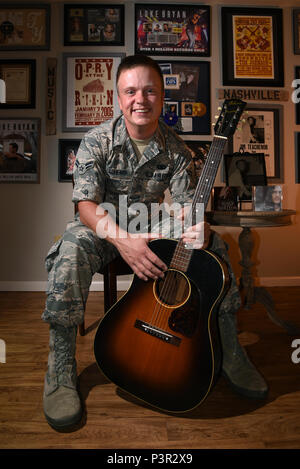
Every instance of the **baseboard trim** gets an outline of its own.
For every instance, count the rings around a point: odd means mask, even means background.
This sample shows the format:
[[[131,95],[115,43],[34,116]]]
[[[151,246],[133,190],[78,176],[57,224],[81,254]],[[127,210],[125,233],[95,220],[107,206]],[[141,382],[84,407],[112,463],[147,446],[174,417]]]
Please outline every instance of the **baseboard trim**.
[[[11,281],[13,282],[0,282],[0,291],[32,291],[30,292],[39,291],[46,291],[47,283],[46,281],[15,281],[17,282]],[[278,286],[300,286],[300,276],[290,276],[288,277],[265,277],[255,278],[254,281],[255,286],[275,287]],[[125,278],[117,281],[117,287],[118,291],[127,291],[131,284],[131,278]],[[91,285],[90,291],[103,291],[103,280],[94,280]]]
[[[0,291],[18,291],[31,292],[46,291],[47,285],[47,281],[26,281],[24,282],[19,281],[15,282],[0,282]],[[117,281],[117,287],[118,291],[124,291],[128,290],[128,289],[131,284],[131,279],[121,279]],[[91,285],[90,291],[103,291],[104,287],[103,280],[94,280]]]

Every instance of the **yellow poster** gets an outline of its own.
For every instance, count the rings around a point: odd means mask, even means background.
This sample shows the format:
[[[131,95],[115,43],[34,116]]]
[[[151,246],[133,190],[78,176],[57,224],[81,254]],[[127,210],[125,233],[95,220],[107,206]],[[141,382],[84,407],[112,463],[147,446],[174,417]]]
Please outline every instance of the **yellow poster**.
[[[272,31],[272,16],[233,16],[233,33],[234,55],[234,78],[270,79],[274,79],[274,61]]]

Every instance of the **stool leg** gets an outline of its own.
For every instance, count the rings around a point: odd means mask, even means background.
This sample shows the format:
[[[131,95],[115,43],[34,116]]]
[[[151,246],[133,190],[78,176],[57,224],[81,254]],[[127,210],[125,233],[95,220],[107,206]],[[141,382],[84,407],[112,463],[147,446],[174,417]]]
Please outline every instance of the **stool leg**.
[[[79,326],[79,333],[82,337],[83,336],[85,335],[85,325],[84,320]]]

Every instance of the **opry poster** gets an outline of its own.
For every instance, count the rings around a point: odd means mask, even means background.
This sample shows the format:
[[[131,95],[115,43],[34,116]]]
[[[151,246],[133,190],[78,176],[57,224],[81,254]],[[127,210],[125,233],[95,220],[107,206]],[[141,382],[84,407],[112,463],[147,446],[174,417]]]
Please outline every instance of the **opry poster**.
[[[115,79],[117,68],[121,60],[121,56],[115,57],[111,55],[95,54],[94,56],[66,56],[65,69],[66,73],[64,77],[65,87],[65,91],[64,96],[66,100],[66,105],[64,106],[65,116],[65,130],[74,130],[83,131],[89,128],[100,124],[109,119],[116,117],[120,112],[117,99],[117,93],[115,85]]]

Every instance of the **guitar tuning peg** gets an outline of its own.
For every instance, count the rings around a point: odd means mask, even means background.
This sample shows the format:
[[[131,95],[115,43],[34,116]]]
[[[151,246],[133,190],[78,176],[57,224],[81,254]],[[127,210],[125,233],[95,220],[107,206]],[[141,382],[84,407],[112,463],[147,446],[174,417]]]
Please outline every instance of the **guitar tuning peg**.
[[[217,110],[220,111],[222,110],[222,107],[220,106],[218,106]]]
[[[215,119],[219,119],[217,118],[220,116],[216,115],[214,117]]]
[[[213,127],[217,124],[214,123],[212,123],[212,127]]]

